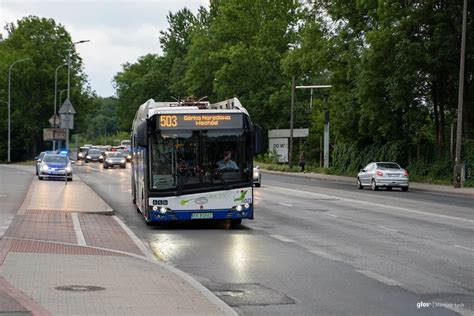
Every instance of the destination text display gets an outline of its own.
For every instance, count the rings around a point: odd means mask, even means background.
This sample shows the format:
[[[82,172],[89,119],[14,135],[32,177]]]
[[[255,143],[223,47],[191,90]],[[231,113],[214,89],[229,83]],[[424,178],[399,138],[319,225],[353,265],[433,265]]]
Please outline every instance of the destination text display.
[[[186,129],[191,129],[195,130],[200,129],[239,129],[243,127],[243,120],[241,114],[172,114],[168,115],[161,115],[159,118],[159,130]]]

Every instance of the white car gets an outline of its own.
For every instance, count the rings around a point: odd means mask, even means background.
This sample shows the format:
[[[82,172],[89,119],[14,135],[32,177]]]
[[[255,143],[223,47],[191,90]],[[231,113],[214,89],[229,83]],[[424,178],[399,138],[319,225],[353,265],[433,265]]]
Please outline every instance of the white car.
[[[365,186],[369,186],[373,191],[377,191],[380,187],[384,187],[388,190],[390,190],[394,187],[400,187],[402,191],[408,191],[409,185],[409,176],[407,170],[400,167],[397,163],[391,162],[372,162],[359,171],[357,178],[357,185],[359,189],[363,189]]]
[[[257,188],[261,186],[261,173],[260,168],[261,167],[257,166],[253,168],[253,182]]]

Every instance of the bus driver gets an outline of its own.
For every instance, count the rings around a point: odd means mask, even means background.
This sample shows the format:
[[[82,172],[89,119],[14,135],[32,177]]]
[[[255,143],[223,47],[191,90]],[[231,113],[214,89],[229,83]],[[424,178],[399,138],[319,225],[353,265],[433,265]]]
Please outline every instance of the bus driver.
[[[239,169],[236,163],[231,159],[231,155],[232,155],[230,150],[225,150],[224,153],[223,159],[217,162],[217,165],[220,170],[227,169],[234,169],[238,170]]]

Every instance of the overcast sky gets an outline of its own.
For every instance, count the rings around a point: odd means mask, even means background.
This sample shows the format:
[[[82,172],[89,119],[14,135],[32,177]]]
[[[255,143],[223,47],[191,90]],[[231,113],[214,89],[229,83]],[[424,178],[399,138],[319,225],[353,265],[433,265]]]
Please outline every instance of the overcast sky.
[[[0,0],[0,20],[1,32],[6,39],[5,23],[15,22],[25,16],[32,15],[48,18],[52,18],[58,23],[62,24],[71,35],[73,41],[88,39],[89,43],[78,44],[76,48],[83,60],[86,74],[88,75],[91,87],[100,96],[111,96],[116,94],[111,82],[115,74],[121,70],[121,65],[126,62],[135,63],[138,57],[151,53],[161,53],[158,39],[160,30],[166,30],[168,26],[166,18],[169,11],[175,12],[185,7],[196,13],[199,6],[209,7],[209,0],[56,0]]]

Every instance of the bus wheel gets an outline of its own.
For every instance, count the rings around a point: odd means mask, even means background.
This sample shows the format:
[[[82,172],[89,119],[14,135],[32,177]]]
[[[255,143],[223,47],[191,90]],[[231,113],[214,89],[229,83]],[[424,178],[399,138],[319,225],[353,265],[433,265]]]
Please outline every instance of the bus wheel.
[[[241,225],[242,221],[242,219],[231,219],[230,222],[232,226],[236,226]]]

